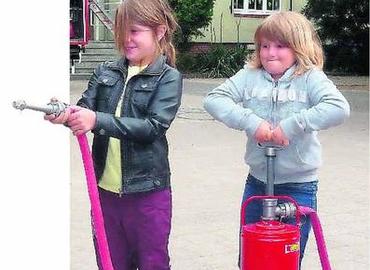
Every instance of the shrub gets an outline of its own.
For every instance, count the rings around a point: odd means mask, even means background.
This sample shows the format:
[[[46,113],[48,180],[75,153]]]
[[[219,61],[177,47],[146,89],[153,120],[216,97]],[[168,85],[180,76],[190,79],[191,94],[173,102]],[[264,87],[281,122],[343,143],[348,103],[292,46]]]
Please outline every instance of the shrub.
[[[338,44],[332,44],[328,45],[323,46],[325,54],[325,63],[324,67],[325,71],[330,72],[337,74],[351,74],[364,75],[368,74],[369,66],[369,61],[366,53],[363,49],[356,46],[349,46],[348,44],[341,46],[336,45]]]
[[[246,58],[248,53],[247,49],[243,46],[229,47],[222,45],[216,44],[218,45],[213,45],[210,49],[210,51],[199,54],[197,58],[197,62],[199,67],[200,72],[207,77],[212,78],[230,77],[232,76],[243,67]]]
[[[324,0],[308,0],[302,12],[309,18],[313,20],[317,29],[319,35],[324,45],[326,60],[325,70],[334,72],[361,74],[365,75],[369,73],[369,0],[348,0],[344,1]]]
[[[233,47],[229,47],[225,45],[219,44],[215,44],[210,47],[207,51],[196,54],[184,53],[179,54],[177,64],[178,69],[184,73],[193,73],[198,74],[203,77],[212,78],[217,78],[230,77],[232,76],[243,67],[246,57],[250,53],[245,46],[241,45]]]
[[[177,54],[177,58],[176,62],[177,70],[178,68],[181,72],[186,73],[193,72],[196,67],[196,65],[195,61],[196,61],[195,57],[196,56],[191,53],[187,52],[181,52]]]

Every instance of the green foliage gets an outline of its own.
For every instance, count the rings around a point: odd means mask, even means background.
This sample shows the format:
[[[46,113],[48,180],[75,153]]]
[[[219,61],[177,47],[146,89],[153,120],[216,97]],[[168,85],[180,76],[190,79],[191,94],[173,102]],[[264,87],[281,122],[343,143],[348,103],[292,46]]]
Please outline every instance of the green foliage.
[[[338,1],[332,0],[308,0],[303,12],[308,18],[313,19],[317,27],[318,33],[324,45],[326,60],[325,68],[331,71],[362,74],[369,74],[369,0],[342,0]]]
[[[197,66],[196,59],[196,55],[193,54],[188,52],[181,52],[177,54],[176,65],[177,69],[184,73],[192,73],[196,72]]]
[[[197,54],[184,53],[180,53],[178,59],[177,66],[180,71],[184,73],[189,73],[196,74],[199,76],[210,78],[218,78],[231,77],[238,71],[242,68],[245,63],[245,59],[250,52],[244,46],[230,47],[220,44],[213,44],[208,51]]]
[[[178,48],[183,51],[189,48],[189,42],[191,37],[203,36],[200,29],[208,26],[212,19],[213,11],[214,0],[169,0],[169,2],[174,11],[179,24],[180,28],[175,34],[175,43]]]

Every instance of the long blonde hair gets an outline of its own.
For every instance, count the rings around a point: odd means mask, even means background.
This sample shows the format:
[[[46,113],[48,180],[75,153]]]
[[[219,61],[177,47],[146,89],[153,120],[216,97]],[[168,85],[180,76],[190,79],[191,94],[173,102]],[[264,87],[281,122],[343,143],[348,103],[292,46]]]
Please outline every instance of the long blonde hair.
[[[116,47],[121,53],[123,50],[126,30],[130,24],[135,23],[150,27],[155,32],[158,26],[163,25],[167,28],[164,35],[157,44],[158,52],[167,56],[167,63],[171,66],[175,67],[176,57],[176,52],[172,42],[173,34],[178,25],[174,16],[171,8],[166,0],[124,0],[118,7],[115,14],[114,33]]]
[[[258,27],[254,35],[255,51],[248,63],[249,66],[255,68],[261,68],[262,66],[260,59],[261,38],[265,38],[271,41],[278,41],[288,46],[294,51],[297,64],[295,75],[299,75],[312,68],[315,67],[322,69],[324,61],[323,52],[321,42],[312,24],[306,17],[299,13],[291,11],[281,11],[273,14],[267,17]]]

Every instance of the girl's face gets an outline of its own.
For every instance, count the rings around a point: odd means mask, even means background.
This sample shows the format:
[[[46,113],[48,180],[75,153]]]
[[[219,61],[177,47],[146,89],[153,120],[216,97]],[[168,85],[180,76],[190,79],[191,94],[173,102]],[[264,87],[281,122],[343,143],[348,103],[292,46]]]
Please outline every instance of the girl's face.
[[[291,48],[284,44],[278,41],[271,41],[265,38],[261,38],[260,54],[260,58],[262,65],[267,72],[271,75],[273,79],[277,80],[283,75],[285,71],[291,67],[296,61],[294,52]]]
[[[129,65],[135,65],[142,66],[147,65],[151,63],[155,57],[157,53],[157,42],[155,39],[156,37],[153,30],[149,27],[137,24],[131,24],[127,30],[125,38],[124,47],[124,53],[125,57],[129,60]]]

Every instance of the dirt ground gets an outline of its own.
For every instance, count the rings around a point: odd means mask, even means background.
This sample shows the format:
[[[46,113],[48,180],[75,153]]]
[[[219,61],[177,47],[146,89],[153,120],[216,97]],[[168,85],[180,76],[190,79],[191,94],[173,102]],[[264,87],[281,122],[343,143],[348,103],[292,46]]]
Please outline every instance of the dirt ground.
[[[338,76],[328,75],[328,78],[332,80],[335,85],[341,90],[365,90],[369,91],[370,90],[369,85],[369,76]],[[216,79],[204,79],[202,78],[201,80],[205,82],[218,82],[220,83],[225,80],[224,78]],[[189,78],[189,80],[200,80],[201,79],[194,78]]]
[[[202,101],[206,93],[225,79],[185,79],[183,100],[177,117],[168,133],[172,174],[173,207],[172,228],[170,239],[171,269],[176,270],[237,270],[238,238],[240,200],[248,168],[243,162],[246,139],[245,134],[229,129],[209,116],[202,107]],[[324,164],[319,173],[320,184],[319,191],[319,214],[327,243],[332,269],[339,270],[362,270],[369,269],[369,212],[369,96],[368,87],[368,77],[334,77],[333,79],[351,104],[351,116],[344,125],[320,132],[320,140],[323,146],[323,156]],[[75,138],[71,137],[71,270],[97,270],[91,236],[89,206],[80,155]],[[317,270],[321,269],[313,233],[311,233],[303,263],[302,270]],[[71,103],[75,103],[88,81],[72,81],[71,86]]]
[[[369,77],[367,76],[327,76],[335,83],[333,84],[337,85],[338,89],[343,90],[343,89],[348,90],[365,90],[369,91]]]

